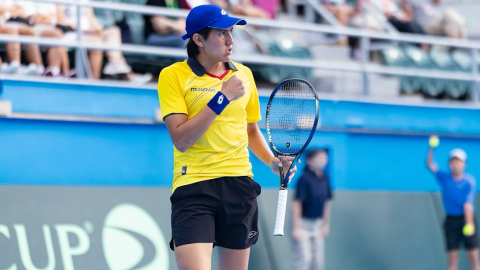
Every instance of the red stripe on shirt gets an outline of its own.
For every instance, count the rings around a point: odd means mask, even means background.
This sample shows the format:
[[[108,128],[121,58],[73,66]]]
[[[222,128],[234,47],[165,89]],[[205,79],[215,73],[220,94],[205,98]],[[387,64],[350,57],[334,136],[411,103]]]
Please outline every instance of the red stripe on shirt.
[[[217,78],[221,80],[228,74],[229,70],[228,68],[221,76],[217,76],[208,72],[206,72],[207,75],[211,77]]]

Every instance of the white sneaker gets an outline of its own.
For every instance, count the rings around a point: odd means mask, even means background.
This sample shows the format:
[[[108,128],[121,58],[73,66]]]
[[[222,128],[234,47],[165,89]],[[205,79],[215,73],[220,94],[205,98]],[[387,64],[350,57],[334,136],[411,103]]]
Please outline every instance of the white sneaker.
[[[104,68],[102,72],[106,75],[128,74],[131,70],[131,68],[129,65],[122,63],[107,63]]]
[[[17,61],[11,61],[13,62],[9,63],[7,67],[3,71],[3,73],[8,74],[18,74],[20,70],[20,63]]]
[[[36,64],[32,63],[31,63],[22,70],[21,74],[29,76],[33,76],[38,75],[37,70],[38,68]]]
[[[2,63],[0,66],[0,73],[4,74],[4,72],[5,74],[8,67],[8,63]]]
[[[129,81],[132,83],[136,84],[140,84],[142,85],[147,83],[151,81],[152,79],[152,75],[151,73],[139,74],[134,74],[136,73],[132,74]]]

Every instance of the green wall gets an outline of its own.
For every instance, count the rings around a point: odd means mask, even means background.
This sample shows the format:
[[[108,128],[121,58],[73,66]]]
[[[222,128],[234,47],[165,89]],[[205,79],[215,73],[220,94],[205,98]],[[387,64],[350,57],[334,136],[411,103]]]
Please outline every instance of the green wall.
[[[366,192],[336,191],[332,206],[331,233],[326,242],[326,270],[430,270],[445,269],[446,261],[442,228],[444,217],[440,194],[436,193],[376,192]],[[252,249],[250,269],[290,269],[292,247],[290,236],[276,237],[272,236],[275,215],[277,191],[271,190],[263,190],[259,200],[261,215],[261,237],[263,241]],[[465,255],[462,251],[460,269],[468,269]],[[264,253],[273,255],[274,259],[267,262],[261,260]],[[289,214],[287,220],[286,232],[290,232],[291,224]],[[290,192],[290,207],[294,192]]]

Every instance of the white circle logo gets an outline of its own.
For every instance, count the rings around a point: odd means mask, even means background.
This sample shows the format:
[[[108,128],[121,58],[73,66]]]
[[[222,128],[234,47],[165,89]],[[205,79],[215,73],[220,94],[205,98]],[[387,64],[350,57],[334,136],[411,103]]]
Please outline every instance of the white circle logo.
[[[228,13],[226,11],[222,9],[221,14],[222,15],[226,15]]]
[[[133,269],[144,270],[165,270],[169,268],[169,261],[166,241],[162,233],[154,219],[143,209],[133,204],[120,204],[112,209],[107,215],[104,224],[102,236],[103,247],[105,258],[110,270],[129,270]]]

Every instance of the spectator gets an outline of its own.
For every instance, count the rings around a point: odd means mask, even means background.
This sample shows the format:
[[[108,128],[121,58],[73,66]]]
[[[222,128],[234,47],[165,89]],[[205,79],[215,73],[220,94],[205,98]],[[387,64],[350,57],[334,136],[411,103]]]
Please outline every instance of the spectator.
[[[9,74],[11,73],[15,74],[19,71],[20,63],[20,44],[16,43],[6,43],[6,48],[7,58],[8,62],[4,62],[0,60],[0,73],[5,73]],[[0,3],[0,34],[16,35],[19,32],[15,29],[5,25],[6,21],[9,19],[12,12],[12,7]]]
[[[293,269],[324,270],[324,239],[329,233],[330,210],[329,201],[333,198],[328,176],[324,173],[324,169],[328,161],[327,152],[328,151],[314,148],[307,151],[307,165],[303,174],[297,183],[295,198],[292,211],[293,223],[293,228],[292,235],[294,243],[294,250]]]
[[[383,13],[388,20],[398,31],[407,33],[420,34],[426,34],[422,27],[415,22],[414,19],[413,9],[408,0],[401,0],[401,8],[392,0],[367,0],[375,6],[379,11]]]
[[[220,7],[223,9],[228,10],[229,6],[229,2],[226,0],[183,0],[189,8],[190,9],[196,7],[200,5],[215,5]]]
[[[280,1],[278,0],[252,0],[253,4],[259,8],[260,8],[267,12],[269,16],[269,18],[274,19],[275,19],[277,13],[278,7],[279,9]]]
[[[2,62],[0,58],[0,73],[9,74],[17,74],[20,69],[21,51],[19,43],[6,43],[6,54],[8,62]],[[17,35],[18,31],[16,29],[3,25],[0,29],[0,34]],[[36,68],[33,72],[37,73]]]
[[[116,26],[105,28],[99,23],[95,16],[93,8],[84,6],[81,10],[80,27],[83,33],[82,40],[94,43],[102,43],[112,45],[122,45],[120,29]],[[145,83],[150,81],[152,77],[149,73],[141,75],[133,73],[131,68],[127,63],[121,51],[116,50],[106,51],[107,62],[103,70],[103,75],[114,76],[119,76],[124,75],[125,80],[141,83]],[[63,30],[67,39],[77,39],[76,31],[77,25],[77,5],[57,5],[58,13],[57,23],[59,28]],[[98,79],[101,77],[103,61],[103,52],[98,50],[89,50],[89,61],[93,78]],[[76,0],[87,2],[90,0]]]
[[[185,31],[185,18],[170,18],[162,16],[143,15],[144,23],[144,37],[147,45],[173,47],[182,48],[185,44],[181,37]],[[149,6],[166,7],[172,9],[190,9],[186,2],[174,0],[167,1],[165,0],[149,0],[145,3]]]
[[[61,39],[63,35],[62,31],[61,31],[55,27],[57,16],[57,9],[55,4],[51,3],[41,3],[25,0],[20,1],[16,0],[16,4],[22,7],[24,11],[24,15],[32,25],[37,35],[45,37]],[[75,70],[70,70],[70,64],[67,49],[63,47],[52,46],[48,51],[47,56],[47,61],[49,65],[45,71],[45,76],[58,76],[61,74],[66,77],[75,77],[76,73]]]
[[[37,34],[31,21],[27,17],[25,10],[22,5],[22,1],[12,0],[4,0],[0,6],[3,13],[3,17],[5,21],[2,27],[2,33],[6,33],[16,35],[36,36]],[[44,68],[39,46],[36,44],[27,44],[25,47],[25,53],[26,61],[29,65],[25,73],[31,75],[56,75],[50,72],[46,73]],[[3,70],[8,73],[18,73],[20,70],[20,56],[21,48],[19,43],[7,43],[6,47],[7,51],[7,57],[10,62],[7,67],[3,63]],[[47,53],[50,59],[59,59],[60,50],[55,47],[50,47]],[[49,63],[49,70],[59,70],[60,65],[55,60],[51,63]],[[53,31],[46,30],[40,34],[42,37],[46,37],[54,35]]]
[[[322,0],[322,3],[325,8],[332,13],[339,22],[340,24],[344,26],[348,26],[350,21],[350,18],[357,13],[354,8],[348,5],[347,4],[346,0]]]
[[[415,21],[424,29],[427,34],[441,36],[446,36],[452,38],[459,38],[463,39],[466,38],[466,22],[463,16],[451,7],[448,7],[443,4],[441,0],[432,0],[430,2],[414,4],[413,8],[415,15]]]
[[[347,4],[346,0],[322,0],[322,3],[325,8],[333,14],[340,24],[344,26],[348,26],[351,18],[358,13],[355,9],[348,5]],[[338,45],[346,45],[348,42],[348,37],[343,35],[339,37]]]
[[[251,17],[266,18],[266,19],[270,18],[270,14],[265,10],[258,6],[253,2],[250,0],[230,0],[229,3],[230,8],[231,12],[238,15]]]
[[[270,18],[271,16],[269,12],[268,12],[251,0],[191,0],[186,0],[187,4],[192,8],[201,5],[205,5],[210,4],[218,6],[232,13],[243,16],[263,18]],[[268,4],[269,3],[263,3],[263,5]]]

